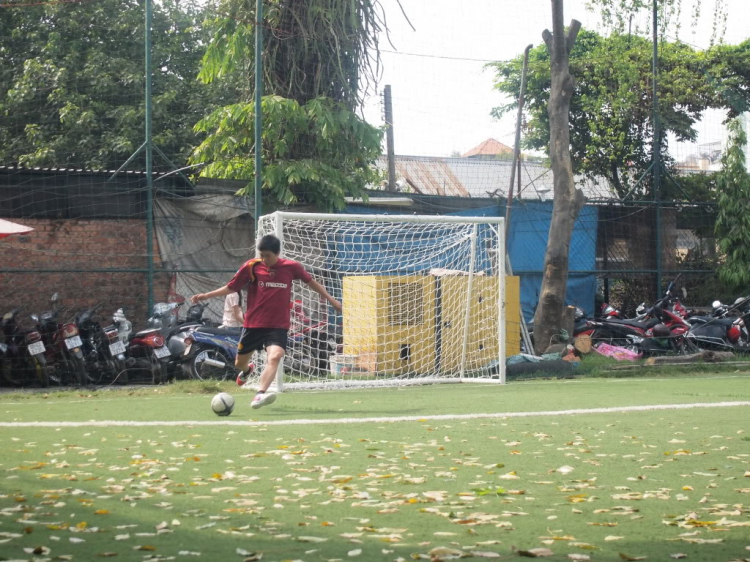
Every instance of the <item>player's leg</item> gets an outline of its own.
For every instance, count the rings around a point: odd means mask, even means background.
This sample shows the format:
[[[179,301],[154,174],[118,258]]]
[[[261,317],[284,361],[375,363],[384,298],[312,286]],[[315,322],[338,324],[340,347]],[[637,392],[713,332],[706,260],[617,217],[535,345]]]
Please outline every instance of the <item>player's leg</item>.
[[[236,381],[239,386],[245,385],[254,367],[251,363],[253,353],[262,348],[263,342],[262,337],[262,333],[256,329],[248,328],[243,328],[240,339],[238,343],[238,351],[235,360],[235,365],[239,370]]]
[[[266,392],[273,382],[280,364],[285,353],[285,349],[277,345],[270,345],[266,347],[266,353],[267,361],[260,378],[259,385],[259,391]]]
[[[252,370],[251,362],[253,353],[252,351],[247,353],[237,354],[235,361],[235,366],[239,371],[237,378],[237,384],[241,386],[246,383]]]
[[[287,330],[268,330],[264,337],[264,341],[266,352],[266,364],[260,377],[259,386],[257,393],[251,404],[252,408],[256,409],[272,403],[276,400],[276,394],[272,392],[266,392],[273,382],[280,364],[283,359],[287,342]]]

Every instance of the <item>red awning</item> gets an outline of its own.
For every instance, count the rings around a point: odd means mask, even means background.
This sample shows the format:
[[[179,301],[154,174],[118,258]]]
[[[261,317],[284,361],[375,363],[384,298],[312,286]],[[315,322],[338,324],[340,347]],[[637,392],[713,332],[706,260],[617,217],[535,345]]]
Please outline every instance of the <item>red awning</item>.
[[[33,228],[29,227],[2,219],[0,219],[0,238],[4,238],[13,234],[23,234],[28,233],[34,230]]]

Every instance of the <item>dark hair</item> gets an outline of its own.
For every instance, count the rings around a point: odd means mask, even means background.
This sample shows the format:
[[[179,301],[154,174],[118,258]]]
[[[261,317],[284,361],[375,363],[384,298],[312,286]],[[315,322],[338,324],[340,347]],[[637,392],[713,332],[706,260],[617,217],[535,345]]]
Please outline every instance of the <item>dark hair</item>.
[[[281,248],[281,244],[279,239],[275,235],[269,234],[262,237],[257,246],[258,251],[269,251],[277,255],[280,253]]]

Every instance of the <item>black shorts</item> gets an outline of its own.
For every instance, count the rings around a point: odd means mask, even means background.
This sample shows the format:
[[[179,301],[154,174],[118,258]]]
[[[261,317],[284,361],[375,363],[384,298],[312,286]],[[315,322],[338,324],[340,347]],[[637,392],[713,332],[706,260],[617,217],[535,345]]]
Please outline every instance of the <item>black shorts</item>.
[[[243,328],[238,347],[238,355],[248,354],[265,348],[270,345],[280,346],[286,351],[288,335],[288,330],[284,329],[264,328]]]

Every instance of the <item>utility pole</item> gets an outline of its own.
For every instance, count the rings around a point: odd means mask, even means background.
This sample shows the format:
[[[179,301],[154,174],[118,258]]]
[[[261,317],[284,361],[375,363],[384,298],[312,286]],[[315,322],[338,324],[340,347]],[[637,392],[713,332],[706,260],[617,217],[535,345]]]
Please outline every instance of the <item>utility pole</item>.
[[[525,101],[526,79],[528,65],[529,53],[533,45],[529,44],[525,49],[523,62],[520,91],[519,95],[513,161],[511,172],[510,183],[506,205],[505,228],[506,244],[508,239],[510,219],[514,194],[514,183],[516,172],[516,168],[518,168],[519,192],[520,194],[520,153],[521,131],[523,112],[523,108]]]
[[[393,117],[391,86],[386,84],[384,92],[384,101],[386,132],[386,145],[388,169],[388,191],[392,192],[396,191],[395,153],[394,144]]]
[[[652,82],[653,94],[653,179],[654,183],[653,190],[655,205],[656,239],[656,298],[661,298],[662,268],[662,218],[660,184],[661,178],[660,139],[661,135],[658,100],[658,0],[653,0],[653,61],[652,65],[653,73]]]
[[[154,276],[153,243],[153,157],[152,132],[152,80],[151,55],[152,0],[146,0],[145,5],[145,144],[147,205],[146,212],[146,239],[148,264],[147,265],[147,283],[148,287],[147,300],[148,304],[147,315],[151,313],[154,303],[154,293],[153,280]]]
[[[257,239],[258,226],[260,218],[262,214],[262,133],[262,74],[263,70],[262,63],[262,38],[263,4],[262,0],[256,0],[255,41],[255,98],[254,141],[255,149],[254,184],[255,212],[254,231]]]

